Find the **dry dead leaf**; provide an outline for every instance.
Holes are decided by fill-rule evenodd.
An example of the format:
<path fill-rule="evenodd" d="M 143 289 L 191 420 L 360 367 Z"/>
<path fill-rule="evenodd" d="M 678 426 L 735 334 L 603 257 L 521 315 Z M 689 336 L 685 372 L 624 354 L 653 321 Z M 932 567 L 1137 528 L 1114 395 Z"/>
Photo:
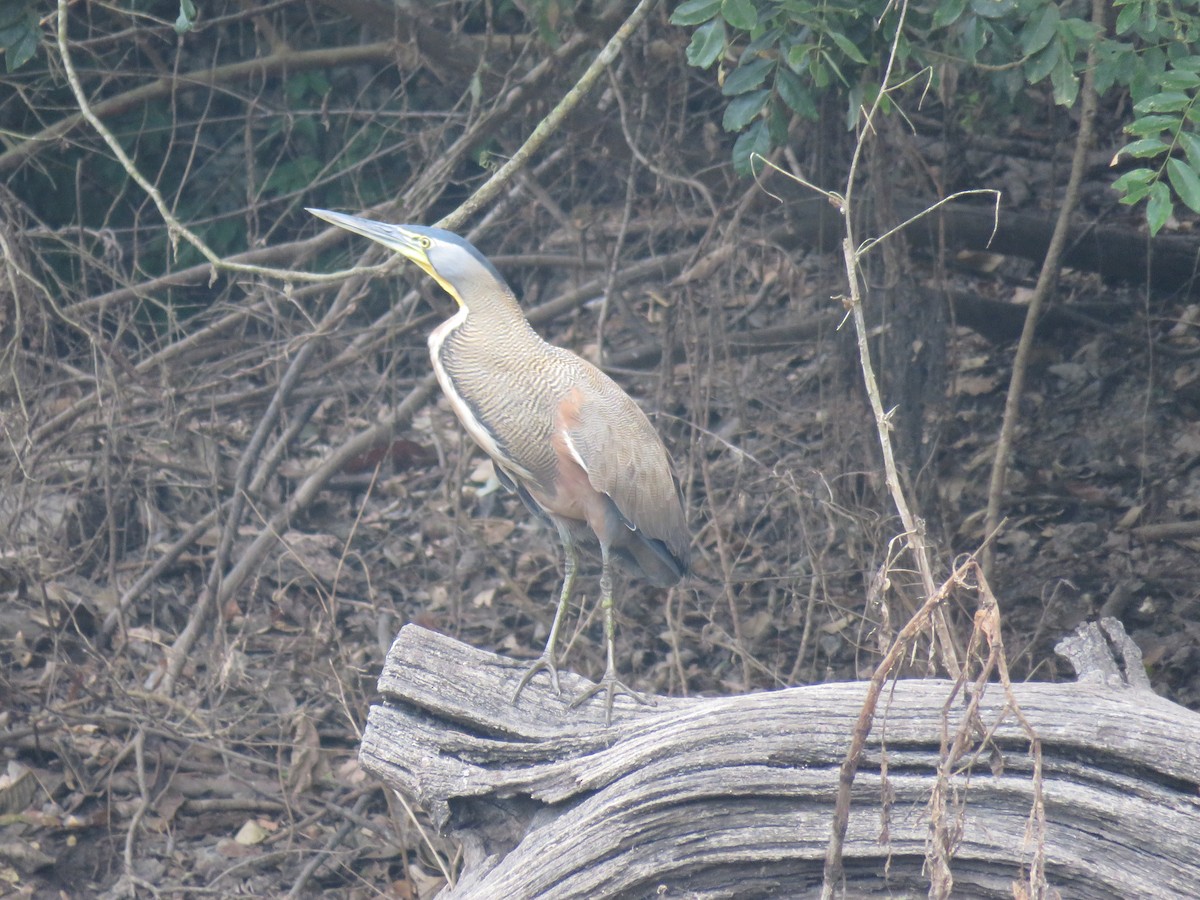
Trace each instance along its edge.
<path fill-rule="evenodd" d="M 761 608 L 742 620 L 742 633 L 744 639 L 760 640 L 775 628 L 776 617 L 768 610 Z"/>
<path fill-rule="evenodd" d="M 994 392 L 1000 384 L 998 375 L 992 375 L 959 375 L 954 380 L 954 391 L 958 394 L 968 396 L 981 396 Z"/>
<path fill-rule="evenodd" d="M 416 889 L 416 895 L 419 900 L 429 900 L 437 895 L 446 885 L 445 878 L 438 873 L 434 874 L 425 871 L 420 864 L 414 863 L 408 866 L 408 875 Z"/>
<path fill-rule="evenodd" d="M 482 528 L 483 538 L 488 545 L 495 545 L 505 542 L 512 533 L 516 526 L 514 520 L 503 518 L 489 518 L 478 521 Z"/>
<path fill-rule="evenodd" d="M 338 577 L 341 561 L 337 554 L 341 547 L 341 541 L 333 535 L 323 534 L 313 534 L 294 531 L 289 531 L 282 536 L 282 540 L 288 551 L 279 561 L 284 577 L 292 577 L 300 573 L 290 572 L 289 562 L 298 565 L 303 572 L 326 585 L 332 585 Z"/>
<path fill-rule="evenodd" d="M 237 844 L 248 847 L 257 845 L 263 842 L 269 836 L 269 832 L 256 820 L 252 819 L 246 821 L 241 827 L 233 839 Z"/>
<path fill-rule="evenodd" d="M 496 479 L 495 471 L 493 463 L 490 458 L 484 458 L 472 469 L 471 473 L 467 476 L 467 480 L 472 483 L 484 485 L 491 481 Z"/>
<path fill-rule="evenodd" d="M 1194 459 L 1200 456 L 1200 426 L 1193 426 L 1176 434 L 1172 442 L 1172 448 L 1178 455 L 1187 459 Z"/>
<path fill-rule="evenodd" d="M 338 784 L 348 786 L 359 785 L 365 782 L 368 776 L 361 766 L 356 755 L 349 755 L 334 769 L 335 780 Z"/>
<path fill-rule="evenodd" d="M 819 626 L 819 631 L 825 634 L 835 634 L 844 630 L 852 624 L 852 618 L 848 616 L 844 616 Z"/>
<path fill-rule="evenodd" d="M 448 608 L 450 604 L 449 591 L 442 583 L 432 585 L 429 591 L 430 598 L 426 606 L 426 611 L 430 611 L 443 610 Z"/>
<path fill-rule="evenodd" d="M 731 241 L 719 245 L 714 251 L 707 254 L 673 280 L 670 286 L 680 286 L 708 278 L 720 267 L 728 261 L 737 245 Z"/>
<path fill-rule="evenodd" d="M 1034 292 L 1032 288 L 1018 286 L 1014 289 L 1010 297 L 1010 302 L 1017 305 L 1028 305 L 1032 298 Z"/>
<path fill-rule="evenodd" d="M 223 857 L 233 859 L 244 858 L 261 854 L 261 850 L 255 845 L 243 844 L 233 838 L 223 838 L 217 841 L 215 849 L 217 853 Z"/>
<path fill-rule="evenodd" d="M 994 273 L 1007 258 L 1002 255 L 984 251 L 962 250 L 955 255 L 956 262 L 961 266 L 986 274 Z"/>
<path fill-rule="evenodd" d="M 44 853 L 41 849 L 30 842 L 22 840 L 0 842 L 0 884 L 6 883 L 15 884 L 20 882 L 20 875 L 31 875 L 38 870 L 54 865 L 56 860 Z"/>
<path fill-rule="evenodd" d="M 1136 504 L 1129 509 L 1117 522 L 1114 527 L 1117 530 L 1126 530 L 1132 527 L 1141 517 L 1145 509 L 1145 504 Z"/>
<path fill-rule="evenodd" d="M 306 714 L 300 713 L 294 731 L 292 754 L 288 774 L 287 784 L 290 796 L 296 797 L 308 791 L 314 782 L 314 774 L 321 764 L 320 739 L 314 723 Z"/>
<path fill-rule="evenodd" d="M 0 816 L 19 813 L 31 805 L 37 793 L 37 783 L 31 769 L 14 760 L 9 760 L 6 773 L 0 775 Z"/>

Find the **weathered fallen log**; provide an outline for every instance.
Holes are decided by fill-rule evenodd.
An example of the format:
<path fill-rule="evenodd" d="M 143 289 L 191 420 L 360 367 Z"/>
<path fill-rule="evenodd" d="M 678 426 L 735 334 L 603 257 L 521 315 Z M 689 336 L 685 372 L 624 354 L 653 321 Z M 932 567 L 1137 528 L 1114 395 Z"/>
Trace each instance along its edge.
<path fill-rule="evenodd" d="M 1104 279 L 1149 286 L 1174 296 L 1182 292 L 1194 296 L 1200 288 L 1200 244 L 1192 234 L 1160 234 L 1150 239 L 1135 226 L 1107 225 L 1083 222 L 1071 226 L 1062 264 L 1067 267 L 1096 273 Z M 936 212 L 911 222 L 903 234 L 912 246 L 936 250 L 944 241 L 948 249 L 986 251 L 1030 260 L 1041 265 L 1054 227 L 1054 214 L 1023 213 L 1004 208 L 997 214 L 990 202 L 953 202 L 938 208 Z M 823 198 L 814 198 L 808 189 L 777 178 L 771 182 L 771 191 L 785 199 L 791 212 L 789 225 L 771 235 L 784 248 L 816 247 L 826 252 L 834 251 L 842 233 L 839 212 Z M 894 210 L 901 221 L 913 219 L 932 207 L 934 201 L 905 198 L 896 201 Z"/>
<path fill-rule="evenodd" d="M 365 768 L 423 806 L 438 827 L 464 845 L 464 872 L 444 897 L 806 897 L 818 894 L 840 764 L 865 692 L 865 683 L 828 684 L 741 696 L 706 699 L 659 698 L 656 707 L 641 707 L 619 696 L 612 727 L 604 727 L 601 703 L 570 710 L 569 699 L 589 682 L 564 672 L 564 698 L 554 697 L 542 677 L 534 680 L 515 707 L 508 701 L 524 666 L 410 624 L 398 635 L 379 683 L 386 702 L 372 708 L 360 755 Z M 1067 653 L 1086 675 L 1076 684 L 1016 684 L 1012 695 L 1041 742 L 1044 826 L 1037 828 L 1031 744 L 1000 684 L 986 685 L 978 719 L 964 723 L 964 691 L 943 680 L 898 680 L 885 692 L 857 778 L 845 850 L 845 896 L 904 896 L 930 888 L 924 868 L 929 839 L 949 841 L 955 897 L 1013 897 L 1040 853 L 1049 886 L 1068 898 L 1200 897 L 1200 716 L 1152 694 L 1132 652 L 1129 678 L 1121 677 L 1097 626 L 1090 626 Z M 940 784 L 946 803 L 931 802 L 944 749 L 961 725 L 974 733 L 973 748 Z"/>

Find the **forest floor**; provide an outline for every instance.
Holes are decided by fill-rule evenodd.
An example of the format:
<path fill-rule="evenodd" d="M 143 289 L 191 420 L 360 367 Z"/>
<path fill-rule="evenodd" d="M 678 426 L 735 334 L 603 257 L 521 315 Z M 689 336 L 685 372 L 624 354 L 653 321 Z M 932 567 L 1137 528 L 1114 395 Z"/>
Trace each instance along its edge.
<path fill-rule="evenodd" d="M 139 890 L 163 896 L 430 896 L 456 852 L 362 771 L 355 756 L 384 656 L 398 628 L 411 621 L 517 658 L 533 659 L 546 638 L 561 573 L 556 539 L 503 490 L 440 399 L 423 407 L 392 444 L 353 462 L 282 534 L 256 576 L 209 617 L 169 696 L 160 691 L 165 653 L 193 614 L 221 530 L 214 526 L 144 589 L 132 607 L 116 614 L 118 597 L 197 516 L 201 504 L 131 504 L 123 515 L 141 524 L 140 540 L 85 566 L 0 582 L 0 744 L 8 750 L 8 778 L 0 774 L 0 876 L 13 896 L 116 896 Z M 866 676 L 919 593 L 893 538 L 901 531 L 879 476 L 877 439 L 855 378 L 851 335 L 838 329 L 839 263 L 829 255 L 784 253 L 767 236 L 743 230 L 728 273 L 671 282 L 672 333 L 684 353 L 648 373 L 613 372 L 652 413 L 679 467 L 694 537 L 694 575 L 671 591 L 620 585 L 618 667 L 633 686 L 658 695 L 730 694 Z M 1063 678 L 1052 647 L 1080 621 L 1104 614 L 1119 617 L 1141 648 L 1156 691 L 1200 711 L 1200 535 L 1185 526 L 1200 519 L 1200 307 L 1186 288 L 1166 297 L 1068 270 L 1053 303 L 1079 317 L 1040 338 L 1029 374 L 993 578 L 1014 678 Z M 939 574 L 981 543 L 989 473 L 1010 376 L 1014 344 L 960 326 L 947 332 L 945 402 L 925 412 L 924 466 L 916 478 Z M 305 398 L 318 401 L 267 500 L 281 503 L 314 465 L 379 416 L 382 406 L 323 403 L 323 396 L 353 396 L 356 372 L 316 378 Z M 160 459 L 175 483 L 204 493 L 203 444 L 240 445 L 255 426 L 251 409 L 219 408 L 216 422 L 113 448 L 96 437 L 96 456 L 115 468 L 138 456 Z M 939 272 L 918 256 L 916 280 L 934 297 L 940 288 L 1022 303 L 1037 273 L 1031 262 L 965 260 Z M 564 641 L 567 667 L 594 678 L 604 670 L 594 562 L 587 562 Z M 663 287 L 650 278 L 628 287 L 603 322 L 611 356 L 645 347 Z M 541 328 L 548 338 L 594 355 L 601 311 L 595 302 Z M 746 350 L 729 336 L 790 322 L 831 324 L 784 346 Z M 399 336 L 411 369 L 395 372 L 398 398 L 422 375 L 424 330 Z M 75 547 L 90 554 L 95 529 L 115 527 L 112 513 L 80 518 Z M 265 508 L 235 536 L 234 561 L 262 531 Z M 866 597 L 883 569 L 890 574 L 887 618 Z M 34 497 L 14 487 L 4 504 L 78 502 L 50 491 Z M 951 620 L 967 635 L 973 611 L 969 596 L 957 597 Z M 547 299 L 570 285 L 570 275 L 524 285 Z M 72 397 L 39 398 L 66 407 Z"/>

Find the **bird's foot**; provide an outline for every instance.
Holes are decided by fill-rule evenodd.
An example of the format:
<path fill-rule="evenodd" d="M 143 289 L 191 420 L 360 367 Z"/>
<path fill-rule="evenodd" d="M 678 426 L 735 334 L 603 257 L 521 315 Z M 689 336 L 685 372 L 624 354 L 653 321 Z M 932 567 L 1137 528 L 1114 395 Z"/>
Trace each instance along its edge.
<path fill-rule="evenodd" d="M 553 654 L 548 651 L 544 653 L 526 669 L 517 686 L 512 697 L 511 704 L 516 705 L 518 698 L 535 674 L 543 670 L 549 673 L 552 686 L 556 695 L 561 695 L 562 691 L 560 685 L 557 665 Z"/>
<path fill-rule="evenodd" d="M 608 670 L 599 682 L 586 689 L 571 702 L 571 708 L 576 708 L 601 691 L 605 691 L 605 726 L 611 726 L 614 697 L 619 693 L 627 695 L 639 704 L 646 706 L 655 706 L 655 701 L 651 698 L 647 697 L 629 687 L 617 678 L 614 671 Z"/>

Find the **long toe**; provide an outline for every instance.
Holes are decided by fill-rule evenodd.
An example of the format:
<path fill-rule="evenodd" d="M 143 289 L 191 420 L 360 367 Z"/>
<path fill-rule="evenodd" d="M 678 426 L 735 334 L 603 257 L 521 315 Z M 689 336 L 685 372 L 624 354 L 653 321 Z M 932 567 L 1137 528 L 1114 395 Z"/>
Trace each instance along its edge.
<path fill-rule="evenodd" d="M 541 671 L 547 671 L 550 676 L 551 684 L 556 696 L 560 696 L 562 692 L 559 681 L 558 669 L 553 654 L 544 651 L 543 654 L 528 667 L 522 676 L 514 692 L 511 702 L 515 706 L 520 695 L 532 679 L 534 675 Z"/>
<path fill-rule="evenodd" d="M 616 678 L 615 673 L 609 671 L 601 678 L 600 682 L 586 689 L 571 702 L 570 707 L 576 708 L 601 691 L 605 691 L 605 726 L 611 725 L 614 698 L 619 693 L 628 696 L 641 705 L 648 706 L 656 705 L 654 700 L 634 690 Z"/>

